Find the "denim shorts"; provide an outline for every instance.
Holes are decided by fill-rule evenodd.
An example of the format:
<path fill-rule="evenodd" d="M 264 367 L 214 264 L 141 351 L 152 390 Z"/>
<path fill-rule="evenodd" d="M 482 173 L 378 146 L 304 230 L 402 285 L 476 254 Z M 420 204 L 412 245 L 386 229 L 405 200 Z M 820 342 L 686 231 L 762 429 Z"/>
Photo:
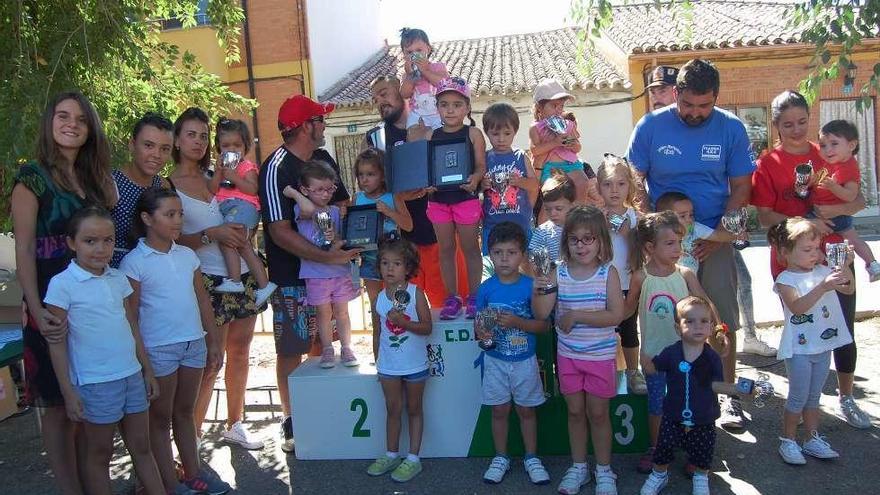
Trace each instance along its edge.
<path fill-rule="evenodd" d="M 249 229 L 254 229 L 260 220 L 260 215 L 257 209 L 252 203 L 240 198 L 229 198 L 220 203 L 219 208 L 225 223 L 235 223 L 242 224 Z"/>
<path fill-rule="evenodd" d="M 429 373 L 427 369 L 421 371 L 409 374 L 403 375 L 390 375 L 377 372 L 377 375 L 380 380 L 386 379 L 387 380 L 393 380 L 397 379 L 401 380 L 405 382 L 419 382 L 426 381 L 429 377 Z"/>
<path fill-rule="evenodd" d="M 152 365 L 154 373 L 156 377 L 162 377 L 170 375 L 176 372 L 180 366 L 199 369 L 206 367 L 207 350 L 205 337 L 190 341 L 182 342 L 146 348 L 146 352 Z"/>
<path fill-rule="evenodd" d="M 663 416 L 663 405 L 666 393 L 666 372 L 658 372 L 653 374 L 646 374 L 645 377 L 648 394 L 648 413 L 652 416 Z"/>
<path fill-rule="evenodd" d="M 108 382 L 79 385 L 75 386 L 83 404 L 84 417 L 87 422 L 94 424 L 113 424 L 119 422 L 125 415 L 145 412 L 149 407 L 144 379 L 141 370 L 129 376 Z"/>
<path fill-rule="evenodd" d="M 848 215 L 840 215 L 830 219 L 833 224 L 832 230 L 836 233 L 842 232 L 850 229 L 853 225 L 853 217 Z M 804 217 L 809 218 L 817 218 L 816 214 L 811 211 Z"/>

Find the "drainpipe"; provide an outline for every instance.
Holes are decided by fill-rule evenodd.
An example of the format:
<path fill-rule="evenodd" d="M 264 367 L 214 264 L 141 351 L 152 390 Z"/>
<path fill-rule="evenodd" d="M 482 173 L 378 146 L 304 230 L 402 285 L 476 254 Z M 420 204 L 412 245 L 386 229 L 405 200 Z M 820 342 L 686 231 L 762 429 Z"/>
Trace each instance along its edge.
<path fill-rule="evenodd" d="M 243 28 L 243 39 L 245 47 L 247 76 L 248 78 L 248 90 L 250 99 L 256 99 L 255 83 L 253 71 L 252 55 L 250 38 L 249 23 L 248 4 L 247 0 L 241 0 L 241 4 L 244 15 Z M 255 141 L 255 147 L 254 149 L 257 163 L 261 163 L 262 159 L 260 141 L 260 135 L 256 107 L 251 112 L 252 127 Z"/>

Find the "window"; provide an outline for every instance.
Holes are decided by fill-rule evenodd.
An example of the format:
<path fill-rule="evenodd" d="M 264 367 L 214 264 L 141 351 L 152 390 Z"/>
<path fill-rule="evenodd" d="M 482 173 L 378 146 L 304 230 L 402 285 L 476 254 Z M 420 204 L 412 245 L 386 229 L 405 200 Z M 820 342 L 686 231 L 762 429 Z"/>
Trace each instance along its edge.
<path fill-rule="evenodd" d="M 859 113 L 856 109 L 854 100 L 821 100 L 819 107 L 820 127 L 831 120 L 842 119 L 847 120 L 855 124 L 859 133 L 859 152 L 855 157 L 858 162 L 861 173 L 861 190 L 869 207 L 869 214 L 877 214 L 878 199 L 876 151 L 876 129 L 874 117 L 873 105 L 866 111 Z"/>
<path fill-rule="evenodd" d="M 208 0 L 198 0 L 198 9 L 195 15 L 196 26 L 210 25 L 210 21 L 207 14 Z M 182 28 L 182 23 L 180 19 L 176 18 L 170 18 L 161 20 L 163 30 L 176 29 Z"/>
<path fill-rule="evenodd" d="M 736 113 L 745 125 L 749 141 L 753 159 L 757 159 L 765 151 L 769 148 L 768 115 L 767 108 L 762 106 L 755 106 L 747 107 L 737 107 Z"/>
<path fill-rule="evenodd" d="M 333 137 L 334 143 L 335 157 L 340 169 L 341 179 L 350 193 L 354 195 L 357 190 L 357 182 L 353 170 L 354 163 L 360 151 L 361 145 L 364 141 L 365 137 L 365 133 L 336 136 Z"/>

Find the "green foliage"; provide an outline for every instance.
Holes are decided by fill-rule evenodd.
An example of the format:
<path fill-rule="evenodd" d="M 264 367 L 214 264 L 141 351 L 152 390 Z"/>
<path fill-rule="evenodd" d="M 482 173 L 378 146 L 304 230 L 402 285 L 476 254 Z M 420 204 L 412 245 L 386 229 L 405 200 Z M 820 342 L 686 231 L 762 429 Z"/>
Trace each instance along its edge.
<path fill-rule="evenodd" d="M 48 100 L 57 92 L 78 88 L 93 102 L 103 120 L 117 163 L 124 163 L 127 153 L 126 144 L 133 124 L 145 111 L 156 111 L 172 118 L 184 108 L 194 105 L 202 107 L 212 115 L 251 108 L 256 103 L 229 90 L 216 75 L 206 72 L 191 53 L 160 39 L 161 19 L 178 17 L 185 28 L 195 26 L 199 0 L 16 0 L 0 2 L 0 52 L 6 56 L 0 67 L 0 121 L 0 159 L 3 166 L 0 187 L 3 193 L 0 205 L 0 224 L 8 231 L 8 200 L 12 178 L 19 163 L 32 157 L 37 133 L 38 120 Z M 244 14 L 236 0 L 210 0 L 207 12 L 219 44 L 225 51 L 227 63 L 239 61 L 238 39 Z"/>

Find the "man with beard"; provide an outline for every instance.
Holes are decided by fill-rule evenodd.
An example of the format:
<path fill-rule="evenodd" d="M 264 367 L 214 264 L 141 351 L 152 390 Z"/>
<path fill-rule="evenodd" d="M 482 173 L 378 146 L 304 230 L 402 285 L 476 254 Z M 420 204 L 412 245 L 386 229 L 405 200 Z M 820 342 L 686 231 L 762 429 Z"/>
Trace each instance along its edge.
<path fill-rule="evenodd" d="M 651 112 L 675 103 L 674 88 L 679 70 L 677 68 L 669 66 L 657 66 L 651 71 L 649 84 L 646 89 L 648 93 Z"/>
<path fill-rule="evenodd" d="M 637 172 L 637 195 L 643 198 L 636 203 L 644 206 L 645 183 L 652 208 L 657 199 L 666 192 L 675 191 L 687 194 L 693 203 L 695 220 L 715 229 L 724 213 L 747 205 L 750 197 L 752 173 L 755 167 L 750 155 L 749 141 L 744 124 L 733 114 L 715 106 L 720 87 L 720 77 L 717 69 L 707 61 L 695 59 L 688 62 L 680 69 L 673 92 L 676 103 L 645 115 L 634 128 L 629 145 L 628 157 Z M 707 294 L 715 304 L 722 320 L 729 328 L 730 353 L 723 358 L 725 382 L 734 383 L 736 358 L 736 331 L 739 326 L 739 312 L 736 296 L 737 282 L 733 248 L 729 243 L 702 243 L 694 252 L 695 257 L 702 258 L 698 276 Z M 743 428 L 741 403 L 738 397 L 730 396 L 722 409 L 721 425 L 727 428 Z"/>
<path fill-rule="evenodd" d="M 327 163 L 339 174 L 339 167 L 326 150 L 318 149 L 324 145 L 325 116 L 334 110 L 334 105 L 318 103 L 302 95 L 289 97 L 282 105 L 278 114 L 278 127 L 284 142 L 262 164 L 259 175 L 259 190 L 269 279 L 279 286 L 270 298 L 273 314 L 273 328 L 276 350 L 276 378 L 284 416 L 282 424 L 282 451 L 292 452 L 293 446 L 288 377 L 301 363 L 303 354 L 308 353 L 315 338 L 316 327 L 314 309 L 305 305 L 305 284 L 299 277 L 300 258 L 331 264 L 347 263 L 357 255 L 360 251 L 335 248 L 323 250 L 298 233 L 293 217 L 294 201 L 285 197 L 282 192 L 287 185 L 299 189 L 299 171 L 306 161 L 319 160 Z M 336 189 L 330 203 L 340 206 L 346 205 L 350 197 L 342 182 L 337 180 Z"/>

